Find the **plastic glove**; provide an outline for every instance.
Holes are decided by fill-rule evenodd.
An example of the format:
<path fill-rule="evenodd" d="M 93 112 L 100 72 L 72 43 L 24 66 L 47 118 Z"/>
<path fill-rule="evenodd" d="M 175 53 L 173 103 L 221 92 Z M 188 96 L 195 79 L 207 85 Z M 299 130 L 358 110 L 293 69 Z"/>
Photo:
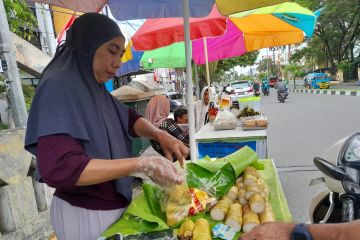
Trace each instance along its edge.
<path fill-rule="evenodd" d="M 159 156 L 149 156 L 147 157 L 139 157 L 137 163 L 136 167 L 135 172 L 145 173 L 153 182 L 159 185 L 164 187 L 168 187 L 173 185 L 182 183 L 184 180 L 184 176 L 178 172 L 173 164 L 167 159 L 163 157 Z"/>

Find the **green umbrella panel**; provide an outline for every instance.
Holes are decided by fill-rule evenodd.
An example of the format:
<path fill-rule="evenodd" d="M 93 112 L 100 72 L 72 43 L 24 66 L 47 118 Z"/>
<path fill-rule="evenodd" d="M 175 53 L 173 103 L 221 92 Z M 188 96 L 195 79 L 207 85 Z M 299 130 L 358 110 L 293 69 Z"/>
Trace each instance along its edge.
<path fill-rule="evenodd" d="M 171 45 L 153 50 L 149 51 L 145 51 L 140 61 L 144 69 L 170 68 L 180 68 L 186 66 L 185 51 L 185 46 L 184 42 L 178 42 Z"/>

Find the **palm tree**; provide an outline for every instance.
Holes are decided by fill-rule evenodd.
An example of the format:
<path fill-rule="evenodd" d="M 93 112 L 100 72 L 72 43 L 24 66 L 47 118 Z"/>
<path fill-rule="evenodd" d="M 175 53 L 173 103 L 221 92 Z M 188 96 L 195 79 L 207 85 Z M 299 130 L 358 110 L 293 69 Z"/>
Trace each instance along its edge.
<path fill-rule="evenodd" d="M 303 72 L 302 68 L 296 64 L 295 63 L 291 63 L 291 64 L 285 66 L 284 69 L 290 80 L 291 79 L 292 79 L 294 84 L 294 89 L 296 89 L 295 81 L 296 77 L 298 77 L 302 76 Z"/>

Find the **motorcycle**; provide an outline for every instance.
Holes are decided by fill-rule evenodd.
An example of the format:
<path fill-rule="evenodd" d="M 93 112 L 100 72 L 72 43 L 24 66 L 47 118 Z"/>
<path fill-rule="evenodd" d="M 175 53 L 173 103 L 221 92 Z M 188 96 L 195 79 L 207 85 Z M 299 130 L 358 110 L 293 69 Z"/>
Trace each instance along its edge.
<path fill-rule="evenodd" d="M 314 164 L 324 175 L 324 177 L 319 179 L 313 179 L 311 185 L 314 185 L 314 182 L 318 182 L 325 183 L 325 188 L 321 191 L 312 199 L 310 207 L 310 218 L 312 223 L 331 223 L 348 222 L 360 218 L 360 165 L 360 132 L 356 132 L 342 139 L 329 148 L 329 149 L 325 154 L 325 159 L 318 157 L 314 157 Z"/>
<path fill-rule="evenodd" d="M 264 96 L 269 96 L 270 91 L 268 87 L 262 89 L 262 94 L 263 92 Z"/>
<path fill-rule="evenodd" d="M 254 95 L 257 97 L 260 96 L 260 92 L 259 89 L 255 89 L 257 90 L 254 89 Z"/>
<path fill-rule="evenodd" d="M 287 96 L 287 94 L 286 90 L 280 90 L 278 93 L 278 100 L 280 103 L 284 103 Z"/>

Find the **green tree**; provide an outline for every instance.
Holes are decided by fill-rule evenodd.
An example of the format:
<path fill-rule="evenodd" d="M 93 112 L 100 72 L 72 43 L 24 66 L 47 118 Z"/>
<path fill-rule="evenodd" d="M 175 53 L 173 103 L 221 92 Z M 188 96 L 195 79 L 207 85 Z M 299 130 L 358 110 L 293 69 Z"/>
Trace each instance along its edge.
<path fill-rule="evenodd" d="M 325 0 L 324 3 L 322 12 L 315 31 L 315 35 L 308 45 L 307 49 L 302 50 L 300 54 L 296 58 L 311 56 L 310 60 L 318 62 L 321 62 L 325 55 L 326 60 L 329 64 L 334 73 L 338 65 L 345 60 L 352 63 L 359 57 L 359 53 L 355 52 L 357 48 L 356 45 L 360 40 L 360 0 Z M 316 0 L 296 0 L 300 3 L 311 8 L 317 8 L 322 5 Z"/>
<path fill-rule="evenodd" d="M 4 0 L 4 3 L 10 30 L 19 36 L 29 41 L 33 37 L 36 35 L 37 20 L 32 12 L 29 8 L 24 0 Z"/>
<path fill-rule="evenodd" d="M 285 73 L 286 73 L 288 78 L 291 80 L 293 80 L 294 86 L 295 89 L 296 87 L 295 81 L 296 77 L 300 77 L 304 75 L 304 72 L 301 67 L 296 64 L 293 63 L 285 66 L 284 67 Z"/>
<path fill-rule="evenodd" d="M 254 52 L 250 52 L 242 56 L 230 58 L 229 59 L 219 60 L 217 65 L 216 72 L 217 73 L 223 73 L 228 71 L 233 68 L 237 66 L 243 66 L 241 67 L 249 66 L 253 65 L 255 62 L 258 56 L 259 52 L 257 51 L 252 51 Z"/>
<path fill-rule="evenodd" d="M 266 74 L 268 70 L 269 74 L 270 75 L 280 75 L 281 71 L 279 66 L 275 64 L 271 58 L 264 58 L 259 61 L 257 69 L 260 72 L 266 72 Z"/>

